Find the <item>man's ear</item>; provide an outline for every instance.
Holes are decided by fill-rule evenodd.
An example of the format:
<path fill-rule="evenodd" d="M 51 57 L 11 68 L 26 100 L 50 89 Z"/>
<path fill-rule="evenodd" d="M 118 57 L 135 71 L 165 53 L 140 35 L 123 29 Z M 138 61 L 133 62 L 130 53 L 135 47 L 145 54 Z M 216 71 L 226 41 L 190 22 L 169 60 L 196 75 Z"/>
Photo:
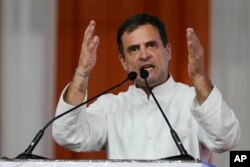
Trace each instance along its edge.
<path fill-rule="evenodd" d="M 123 57 L 120 53 L 119 56 L 119 58 L 122 65 L 125 71 L 127 71 L 127 67 L 125 61 L 126 61 L 124 55 Z"/>
<path fill-rule="evenodd" d="M 172 60 L 171 59 L 171 44 L 169 42 L 166 44 L 166 48 L 165 46 L 168 56 L 168 61 Z"/>

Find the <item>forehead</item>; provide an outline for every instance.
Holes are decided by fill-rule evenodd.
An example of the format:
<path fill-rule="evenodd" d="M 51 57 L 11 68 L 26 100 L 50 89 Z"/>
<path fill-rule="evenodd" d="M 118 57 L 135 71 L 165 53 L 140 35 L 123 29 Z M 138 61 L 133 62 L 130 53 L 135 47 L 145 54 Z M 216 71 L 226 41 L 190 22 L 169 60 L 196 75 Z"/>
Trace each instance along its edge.
<path fill-rule="evenodd" d="M 145 43 L 146 42 L 153 40 L 157 41 L 160 40 L 160 36 L 157 28 L 150 24 L 145 24 L 147 25 L 142 25 L 137 27 L 136 29 L 131 32 L 129 32 L 125 31 L 122 37 L 123 45 L 125 46 L 133 44 Z"/>

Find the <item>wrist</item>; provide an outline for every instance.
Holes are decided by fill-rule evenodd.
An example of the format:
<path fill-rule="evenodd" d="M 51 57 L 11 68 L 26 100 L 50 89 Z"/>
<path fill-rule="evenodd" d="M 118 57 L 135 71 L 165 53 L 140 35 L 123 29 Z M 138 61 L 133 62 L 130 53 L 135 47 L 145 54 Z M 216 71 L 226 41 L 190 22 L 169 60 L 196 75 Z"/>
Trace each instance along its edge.
<path fill-rule="evenodd" d="M 85 78 L 85 79 L 89 77 L 90 73 L 91 72 L 85 71 L 83 71 L 78 68 L 76 68 L 75 71 L 75 75 L 81 76 L 81 77 Z"/>
<path fill-rule="evenodd" d="M 75 70 L 75 72 L 70 85 L 71 85 L 72 89 L 73 87 L 75 91 L 78 91 L 84 93 L 86 91 L 88 83 L 89 77 L 89 72 L 85 71 L 78 67 Z"/>
<path fill-rule="evenodd" d="M 196 77 L 193 81 L 194 86 L 196 91 L 198 100 L 201 105 L 207 98 L 211 92 L 213 88 L 213 84 L 212 83 L 208 77 L 203 75 L 198 75 L 200 76 L 196 76 Z"/>

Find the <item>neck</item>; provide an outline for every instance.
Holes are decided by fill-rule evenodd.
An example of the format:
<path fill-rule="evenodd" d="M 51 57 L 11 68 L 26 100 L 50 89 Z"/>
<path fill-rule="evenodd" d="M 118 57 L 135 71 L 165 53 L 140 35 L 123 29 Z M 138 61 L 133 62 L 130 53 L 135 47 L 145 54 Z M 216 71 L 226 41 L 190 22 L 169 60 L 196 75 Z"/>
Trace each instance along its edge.
<path fill-rule="evenodd" d="M 147 97 L 149 100 L 150 92 L 146 86 L 142 86 L 144 87 L 138 87 L 141 88 L 147 95 Z M 153 88 L 154 87 L 151 88 L 150 86 L 151 91 Z"/>

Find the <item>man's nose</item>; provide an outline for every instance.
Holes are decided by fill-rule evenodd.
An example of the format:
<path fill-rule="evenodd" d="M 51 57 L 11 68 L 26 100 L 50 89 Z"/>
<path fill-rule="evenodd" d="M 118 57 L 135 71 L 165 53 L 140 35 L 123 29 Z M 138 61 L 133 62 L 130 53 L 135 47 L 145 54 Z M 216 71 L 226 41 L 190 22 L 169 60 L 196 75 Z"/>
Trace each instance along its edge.
<path fill-rule="evenodd" d="M 146 47 L 141 47 L 140 59 L 145 60 L 147 60 L 150 56 L 150 55 L 147 50 Z"/>

